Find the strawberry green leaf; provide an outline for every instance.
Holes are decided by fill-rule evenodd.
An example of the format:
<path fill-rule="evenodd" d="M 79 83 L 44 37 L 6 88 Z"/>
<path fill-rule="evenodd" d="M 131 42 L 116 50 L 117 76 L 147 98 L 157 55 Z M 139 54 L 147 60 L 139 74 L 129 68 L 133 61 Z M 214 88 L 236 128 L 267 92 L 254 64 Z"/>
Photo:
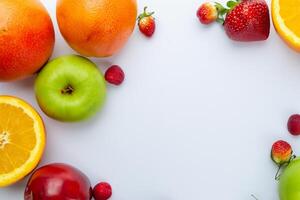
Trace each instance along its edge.
<path fill-rule="evenodd" d="M 217 2 L 215 2 L 215 6 L 218 12 L 218 14 L 222 16 L 226 14 L 226 13 L 230 10 L 226 8 L 221 4 Z"/>
<path fill-rule="evenodd" d="M 216 21 L 217 22 L 221 24 L 224 24 L 224 19 L 222 18 L 217 18 Z"/>
<path fill-rule="evenodd" d="M 229 1 L 228 0 L 227 5 L 230 9 L 234 8 L 237 4 L 237 2 L 233 1 Z"/>
<path fill-rule="evenodd" d="M 144 8 L 144 12 L 138 16 L 137 20 L 139 21 L 144 18 L 152 16 L 155 12 L 149 12 L 151 13 L 147 12 L 147 8 L 149 7 L 145 6 Z"/>
<path fill-rule="evenodd" d="M 222 4 L 221 4 L 217 2 L 215 2 L 215 7 L 220 11 L 225 9 Z"/>

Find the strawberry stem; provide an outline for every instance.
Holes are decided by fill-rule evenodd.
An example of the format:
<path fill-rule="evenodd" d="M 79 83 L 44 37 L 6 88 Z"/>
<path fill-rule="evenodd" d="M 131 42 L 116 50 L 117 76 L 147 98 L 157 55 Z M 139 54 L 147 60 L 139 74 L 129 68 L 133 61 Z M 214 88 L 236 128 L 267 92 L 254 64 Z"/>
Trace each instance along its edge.
<path fill-rule="evenodd" d="M 283 167 L 287 167 L 290 163 L 290 162 L 296 158 L 296 155 L 292 155 L 288 162 L 278 165 L 278 169 L 275 176 L 275 180 L 278 181 L 280 180 L 281 173 L 279 172 L 281 172 Z"/>
<path fill-rule="evenodd" d="M 256 200 L 258 200 L 258 198 L 254 195 L 252 193 L 251 197 L 252 197 Z"/>
<path fill-rule="evenodd" d="M 148 13 L 147 11 L 148 7 L 146 6 L 145 5 L 143 13 L 138 16 L 138 21 L 139 21 L 144 18 L 147 17 L 149 17 L 153 15 L 154 14 L 156 13 L 154 12 L 152 12 Z"/>
<path fill-rule="evenodd" d="M 225 19 L 224 19 L 227 14 L 238 5 L 241 1 L 242 0 L 232 1 L 234 0 L 229 0 L 226 5 L 228 7 L 225 7 L 221 4 L 217 2 L 215 2 L 215 6 L 217 10 L 218 14 L 218 16 L 216 20 L 218 22 L 222 24 L 224 24 Z"/>
<path fill-rule="evenodd" d="M 279 174 L 283 166 L 284 165 L 279 165 L 278 169 L 275 175 L 275 180 L 278 181 L 279 181 L 281 174 Z"/>

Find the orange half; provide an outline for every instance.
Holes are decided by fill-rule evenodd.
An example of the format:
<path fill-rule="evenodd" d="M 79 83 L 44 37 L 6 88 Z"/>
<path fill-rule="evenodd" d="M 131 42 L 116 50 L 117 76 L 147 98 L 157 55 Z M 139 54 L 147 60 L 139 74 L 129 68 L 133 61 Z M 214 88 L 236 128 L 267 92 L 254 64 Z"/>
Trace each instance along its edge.
<path fill-rule="evenodd" d="M 276 30 L 284 41 L 291 47 L 297 51 L 300 51 L 300 0 L 272 0 L 272 17 L 274 25 Z"/>
<path fill-rule="evenodd" d="M 38 113 L 28 104 L 22 100 L 14 97 L 4 96 L 0 96 L 0 187 L 4 187 L 12 184 L 20 180 L 30 173 L 38 164 L 42 156 L 45 146 L 45 130 L 43 122 Z"/>

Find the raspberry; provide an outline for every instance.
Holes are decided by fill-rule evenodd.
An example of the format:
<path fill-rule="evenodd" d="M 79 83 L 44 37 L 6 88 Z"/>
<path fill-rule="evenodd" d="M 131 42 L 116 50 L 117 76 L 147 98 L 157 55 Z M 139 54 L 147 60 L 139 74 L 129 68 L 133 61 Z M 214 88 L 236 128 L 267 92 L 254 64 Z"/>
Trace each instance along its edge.
<path fill-rule="evenodd" d="M 96 200 L 108 200 L 112 195 L 112 189 L 109 183 L 103 182 L 102 182 L 98 184 L 94 187 L 93 192 L 93 196 L 95 199 Z"/>
<path fill-rule="evenodd" d="M 117 65 L 114 65 L 112 66 L 106 71 L 105 76 L 105 80 L 110 83 L 114 85 L 121 85 L 123 82 L 125 78 L 125 74 L 121 68 Z"/>
<path fill-rule="evenodd" d="M 293 135 L 297 136 L 300 135 L 300 115 L 296 114 L 295 114 L 291 116 L 288 121 L 287 128 L 288 126 L 288 131 Z"/>

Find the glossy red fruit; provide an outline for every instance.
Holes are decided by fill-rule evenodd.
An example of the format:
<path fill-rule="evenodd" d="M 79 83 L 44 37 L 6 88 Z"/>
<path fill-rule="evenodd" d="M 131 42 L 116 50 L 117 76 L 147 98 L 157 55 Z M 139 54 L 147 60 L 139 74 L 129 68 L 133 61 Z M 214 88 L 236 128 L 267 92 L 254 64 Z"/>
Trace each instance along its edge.
<path fill-rule="evenodd" d="M 154 12 L 148 13 L 147 11 L 147 7 L 145 7 L 143 13 L 139 15 L 138 19 L 138 23 L 139 29 L 145 36 L 150 37 L 154 34 L 156 27 L 156 23 L 154 18 L 153 17 Z"/>
<path fill-rule="evenodd" d="M 209 24 L 215 21 L 217 21 L 216 20 L 218 16 L 218 12 L 216 6 L 211 3 L 207 2 L 203 4 L 202 4 L 198 10 L 197 11 L 197 16 L 199 20 L 202 24 Z"/>
<path fill-rule="evenodd" d="M 92 190 L 90 182 L 86 175 L 77 169 L 69 165 L 63 164 L 51 164 L 40 168 L 35 171 L 30 178 L 25 189 L 24 200 L 74 200 L 90 200 L 92 197 Z"/>
<path fill-rule="evenodd" d="M 287 128 L 288 126 L 288 131 L 293 135 L 297 136 L 300 135 L 300 116 L 299 114 L 295 114 L 291 116 L 288 121 Z"/>
<path fill-rule="evenodd" d="M 258 41 L 265 40 L 269 37 L 270 29 L 270 22 L 269 11 L 268 6 L 264 0 L 242 0 L 239 4 L 239 2 L 231 8 L 230 9 L 226 16 L 224 24 L 224 28 L 226 33 L 230 39 L 238 41 L 245 41 L 243 42 L 252 41 Z"/>
<path fill-rule="evenodd" d="M 123 82 L 125 78 L 125 74 L 123 70 L 122 70 L 120 66 L 116 65 L 114 65 L 109 68 L 108 69 L 105 73 L 105 80 L 110 83 L 116 85 L 121 85 Z"/>
<path fill-rule="evenodd" d="M 98 184 L 94 187 L 93 192 L 93 196 L 95 199 L 96 200 L 105 200 L 109 199 L 112 195 L 112 189 L 110 184 L 105 182 L 102 182 Z"/>
<path fill-rule="evenodd" d="M 272 160 L 278 165 L 281 165 L 286 163 L 289 162 L 292 156 L 292 152 L 293 153 L 291 145 L 287 142 L 282 140 L 280 140 L 276 142 L 272 145 L 271 156 Z"/>

